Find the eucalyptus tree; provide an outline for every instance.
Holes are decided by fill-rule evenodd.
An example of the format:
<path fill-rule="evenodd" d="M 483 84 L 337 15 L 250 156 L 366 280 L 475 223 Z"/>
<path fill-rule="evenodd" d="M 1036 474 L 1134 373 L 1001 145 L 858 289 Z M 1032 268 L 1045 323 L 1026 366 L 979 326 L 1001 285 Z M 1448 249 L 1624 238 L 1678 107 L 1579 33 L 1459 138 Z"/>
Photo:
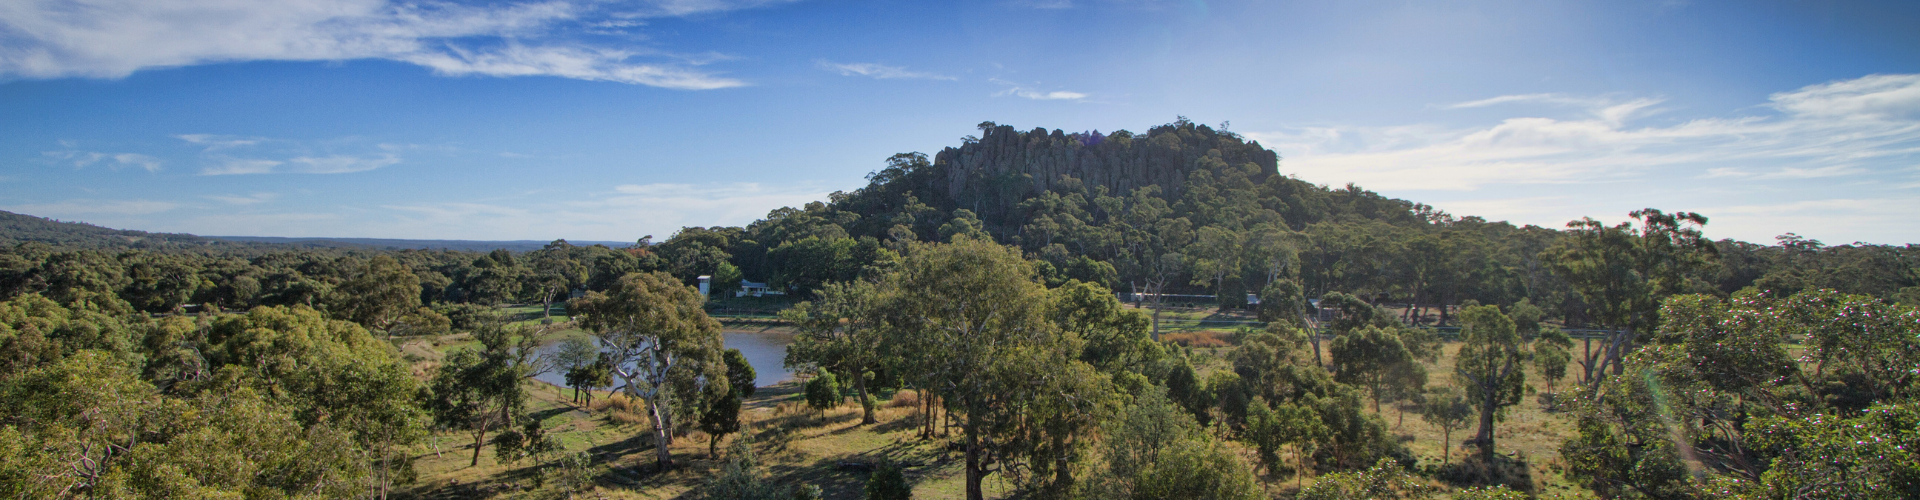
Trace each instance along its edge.
<path fill-rule="evenodd" d="M 529 282 L 522 288 L 540 297 L 543 307 L 542 314 L 544 318 L 551 316 L 552 305 L 556 298 L 565 298 L 574 287 L 582 286 L 587 282 L 589 270 L 586 264 L 576 259 L 574 255 L 574 246 L 562 239 L 550 243 L 541 249 L 530 253 L 527 257 L 530 272 L 526 273 Z"/>
<path fill-rule="evenodd" d="M 605 293 L 592 292 L 570 303 L 569 310 L 579 317 L 582 327 L 592 332 L 609 358 L 610 373 L 619 380 L 621 392 L 645 402 L 653 430 L 657 464 L 663 470 L 672 464 L 670 449 L 675 405 L 697 402 L 675 402 L 673 385 L 696 380 L 710 384 L 727 382 L 722 356 L 723 344 L 719 323 L 708 316 L 702 308 L 704 301 L 697 291 L 664 272 L 628 274 Z"/>
<path fill-rule="evenodd" d="M 793 323 L 797 331 L 793 343 L 787 347 L 786 364 L 791 367 L 810 365 L 847 377 L 855 390 L 863 411 L 862 424 L 875 424 L 874 404 L 868 393 L 866 373 L 880 367 L 885 328 L 880 316 L 881 297 L 875 284 L 856 280 L 848 282 L 830 282 L 819 286 L 812 301 L 801 302 L 781 312 L 781 317 Z"/>
<path fill-rule="evenodd" d="M 367 261 L 354 276 L 341 284 L 334 295 L 337 299 L 333 312 L 343 318 L 358 323 L 367 328 L 384 332 L 389 335 L 407 314 L 415 314 L 420 306 L 421 287 L 419 278 L 408 268 L 388 255 L 379 255 Z"/>
<path fill-rule="evenodd" d="M 1451 432 L 1462 429 L 1475 414 L 1475 403 L 1468 398 L 1466 393 L 1457 387 L 1451 386 L 1430 388 L 1420 411 L 1421 419 L 1443 431 L 1442 445 L 1443 449 L 1443 465 L 1450 461 L 1450 452 L 1454 444 L 1451 440 Z"/>
<path fill-rule="evenodd" d="M 453 351 L 436 370 L 429 382 L 426 405 L 437 423 L 469 433 L 474 439 L 474 450 L 469 466 L 476 465 L 489 433 L 506 430 L 525 422 L 528 392 L 521 382 L 544 371 L 546 361 L 537 354 L 545 332 L 524 327 L 508 328 L 497 320 L 488 322 L 473 331 L 473 336 L 480 344 L 477 349 L 461 349 Z"/>
<path fill-rule="evenodd" d="M 1425 384 L 1425 372 L 1396 332 L 1370 326 L 1349 331 L 1335 338 L 1329 348 L 1336 380 L 1365 387 L 1372 399 L 1374 412 L 1378 413 L 1382 394 L 1396 389 L 1385 387 L 1389 384 L 1404 384 L 1414 389 Z"/>
<path fill-rule="evenodd" d="M 907 369 L 917 372 L 922 383 L 964 413 L 962 425 L 967 499 L 982 499 L 984 478 L 1021 456 L 1010 434 L 1031 411 L 1034 402 L 1051 394 L 1045 388 L 1060 384 L 1052 379 L 1080 372 L 1070 368 L 1079 352 L 1046 317 L 1046 289 L 1035 280 L 1034 268 L 1015 249 L 962 236 L 950 244 L 916 246 L 887 280 L 884 305 L 891 353 L 902 357 Z"/>
<path fill-rule="evenodd" d="M 1616 375 L 1624 369 L 1620 361 L 1633 346 L 1637 333 L 1658 327 L 1660 301 L 1667 296 L 1706 286 L 1695 277 L 1717 254 L 1717 248 L 1700 233 L 1708 218 L 1690 211 L 1667 214 L 1652 208 L 1629 212 L 1634 220 L 1611 226 L 1590 218 L 1568 222 L 1565 238 L 1544 253 L 1554 273 L 1565 280 L 1586 305 L 1588 315 L 1609 330 L 1596 352 L 1589 337 L 1578 361 L 1583 370 L 1582 379 L 1594 391 L 1610 365 Z"/>
<path fill-rule="evenodd" d="M 1493 305 L 1467 307 L 1460 315 L 1463 327 L 1462 336 L 1464 343 L 1456 357 L 1454 378 L 1467 392 L 1478 410 L 1479 424 L 1474 442 L 1480 447 L 1481 456 L 1485 463 L 1491 464 L 1494 455 L 1495 421 L 1505 407 L 1519 403 L 1526 390 L 1524 365 L 1527 355 L 1512 320 Z"/>

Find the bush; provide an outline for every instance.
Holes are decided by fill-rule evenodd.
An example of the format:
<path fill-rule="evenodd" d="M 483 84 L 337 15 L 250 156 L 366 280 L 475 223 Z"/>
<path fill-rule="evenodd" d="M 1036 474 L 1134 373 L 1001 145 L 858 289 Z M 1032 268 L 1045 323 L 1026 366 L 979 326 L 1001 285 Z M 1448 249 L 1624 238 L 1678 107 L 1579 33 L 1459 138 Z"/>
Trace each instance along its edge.
<path fill-rule="evenodd" d="M 917 407 L 921 403 L 918 392 L 913 390 L 903 390 L 895 393 L 888 403 L 888 407 L 901 408 L 912 408 Z"/>
<path fill-rule="evenodd" d="M 805 395 L 808 405 L 815 410 L 824 411 L 838 406 L 842 400 L 840 387 L 835 376 L 829 372 L 822 372 L 821 374 L 808 382 L 805 387 Z"/>
<path fill-rule="evenodd" d="M 869 478 L 865 486 L 867 500 L 910 500 L 912 496 L 911 487 L 907 482 L 901 469 L 891 462 L 883 462 L 879 467 Z"/>
<path fill-rule="evenodd" d="M 1369 469 L 1362 471 L 1332 473 L 1322 476 L 1312 485 L 1302 490 L 1296 498 L 1300 500 L 1336 500 L 1362 498 L 1383 500 L 1390 499 L 1421 499 L 1432 498 L 1435 489 L 1391 459 L 1382 459 Z"/>

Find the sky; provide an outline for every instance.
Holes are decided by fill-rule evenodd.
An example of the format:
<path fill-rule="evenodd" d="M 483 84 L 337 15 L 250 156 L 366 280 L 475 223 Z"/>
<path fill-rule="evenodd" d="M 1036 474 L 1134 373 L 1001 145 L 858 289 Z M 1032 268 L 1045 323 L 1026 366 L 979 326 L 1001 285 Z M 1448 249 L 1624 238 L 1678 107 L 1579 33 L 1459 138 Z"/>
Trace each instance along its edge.
<path fill-rule="evenodd" d="M 1280 173 L 1330 187 L 1350 184 L 1464 215 L 1551 227 L 1585 216 L 1616 222 L 1640 207 L 1703 213 L 1708 236 L 1766 243 L 1789 231 L 1829 243 L 1920 244 L 1920 10 L 1912 1 L 1409 1 L 989 0 L 967 2 L 832 0 L 539 0 L 496 2 L 360 0 L 0 0 L 0 210 L 119 228 L 212 235 L 510 240 L 665 238 L 682 226 L 744 225 L 770 212 L 857 188 L 894 153 L 955 147 L 984 120 L 1029 129 L 1140 131 L 1183 117 L 1236 132 L 1281 154 Z"/>

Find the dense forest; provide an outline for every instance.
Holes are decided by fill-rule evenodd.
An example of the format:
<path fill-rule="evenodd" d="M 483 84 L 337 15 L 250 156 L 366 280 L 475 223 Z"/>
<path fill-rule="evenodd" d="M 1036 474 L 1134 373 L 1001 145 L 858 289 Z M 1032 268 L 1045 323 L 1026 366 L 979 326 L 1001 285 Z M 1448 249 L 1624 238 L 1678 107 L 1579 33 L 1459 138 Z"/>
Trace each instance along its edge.
<path fill-rule="evenodd" d="M 956 453 L 968 500 L 1001 493 L 1046 498 L 1517 498 L 1565 494 L 1609 498 L 1920 498 L 1920 408 L 1913 399 L 1920 371 L 1920 245 L 1827 244 L 1788 233 L 1769 244 L 1703 238 L 1710 214 L 1641 209 L 1620 225 L 1582 219 L 1558 229 L 1493 222 L 1348 186 L 1318 186 L 1287 175 L 1279 155 L 1241 136 L 1184 119 L 1140 133 L 1024 130 L 988 122 L 954 149 L 894 155 L 860 187 L 738 227 L 687 227 L 658 243 L 645 236 L 628 245 L 551 243 L 534 251 L 407 250 L 240 242 L 100 228 L 6 213 L 0 228 L 0 497 L 423 497 L 415 462 L 440 455 L 438 436 L 459 436 L 479 466 L 483 449 L 539 472 L 530 496 L 639 488 L 614 480 L 608 457 L 571 453 L 532 407 L 534 374 L 563 371 L 569 387 L 629 406 L 659 475 L 675 469 L 674 442 L 698 433 L 718 468 L 689 498 L 810 498 L 824 494 L 817 484 L 775 484 L 752 458 L 767 430 L 743 426 L 742 398 L 754 397 L 753 368 L 721 342 L 720 308 L 691 287 L 707 276 L 718 300 L 748 281 L 765 281 L 792 299 L 762 301 L 795 336 L 785 362 L 807 380 L 793 398 L 822 413 L 850 396 L 863 426 L 898 402 L 913 438 Z M 1552 468 L 1579 491 L 1550 490 L 1528 474 L 1544 465 L 1502 447 L 1503 429 L 1523 406 L 1567 422 Z M 1256 318 L 1204 346 L 1162 338 L 1169 298 Z M 1443 454 L 1458 429 L 1475 453 L 1434 461 L 1410 451 L 1401 429 L 1407 413 L 1444 431 Z M 917 490 L 893 462 L 875 465 L 861 498 L 904 498 Z M 406 350 L 410 338 L 450 347 L 426 355 Z M 502 304 L 537 304 L 531 317 L 503 315 Z"/>

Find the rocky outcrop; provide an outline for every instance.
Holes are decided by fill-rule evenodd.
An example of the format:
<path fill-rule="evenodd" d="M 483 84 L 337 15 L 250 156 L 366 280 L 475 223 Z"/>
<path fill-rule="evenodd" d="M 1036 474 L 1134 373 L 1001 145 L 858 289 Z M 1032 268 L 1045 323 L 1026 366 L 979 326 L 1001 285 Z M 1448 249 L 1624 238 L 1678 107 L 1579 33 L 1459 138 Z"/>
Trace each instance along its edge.
<path fill-rule="evenodd" d="M 983 135 L 956 148 L 948 147 L 936 155 L 933 163 L 944 175 L 942 188 L 956 200 L 981 197 L 994 190 L 1008 190 L 997 194 L 1017 198 L 1050 190 L 1068 178 L 1078 179 L 1089 191 L 1100 185 L 1116 195 L 1149 185 L 1159 185 L 1167 199 L 1178 198 L 1186 183 L 1186 178 L 1194 169 L 1257 166 L 1256 183 L 1277 172 L 1278 155 L 1234 134 L 1183 121 L 1155 128 L 1141 136 L 1121 131 L 1107 136 L 1098 132 L 1072 133 L 1041 128 L 1021 132 L 1010 126 L 982 124 Z"/>

